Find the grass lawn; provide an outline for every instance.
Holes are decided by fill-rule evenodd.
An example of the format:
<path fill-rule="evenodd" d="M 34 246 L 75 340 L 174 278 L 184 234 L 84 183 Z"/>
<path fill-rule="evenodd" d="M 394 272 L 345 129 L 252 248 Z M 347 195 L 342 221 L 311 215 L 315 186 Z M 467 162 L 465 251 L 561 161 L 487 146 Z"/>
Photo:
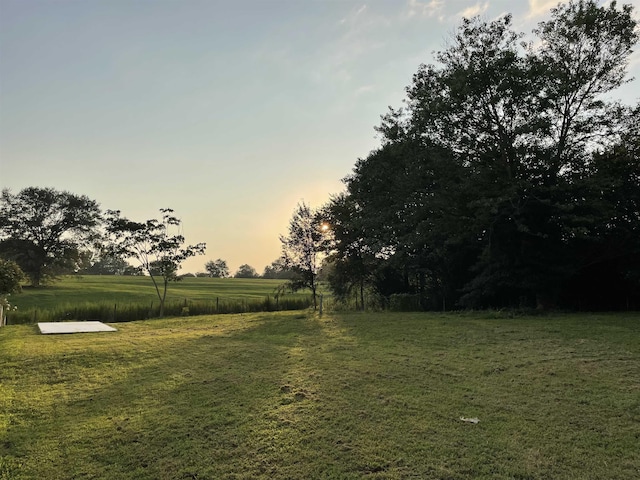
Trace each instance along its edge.
<path fill-rule="evenodd" d="M 640 479 L 640 315 L 564 315 L 508 319 L 482 314 L 446 315 L 415 313 L 351 313 L 317 316 L 306 312 L 224 315 L 119 323 L 115 333 L 42 336 L 32 324 L 0 328 L 0 479 L 464 479 Z M 460 421 L 460 417 L 478 417 L 478 424 Z"/>

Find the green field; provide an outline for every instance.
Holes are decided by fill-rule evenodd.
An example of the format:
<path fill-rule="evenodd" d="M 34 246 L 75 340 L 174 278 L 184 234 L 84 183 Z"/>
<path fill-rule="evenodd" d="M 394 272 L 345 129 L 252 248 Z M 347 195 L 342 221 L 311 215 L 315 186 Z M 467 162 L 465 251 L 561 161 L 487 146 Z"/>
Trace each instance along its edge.
<path fill-rule="evenodd" d="M 492 314 L 451 314 L 355 313 L 315 315 L 309 312 L 280 312 L 258 314 L 205 316 L 121 323 L 115 333 L 42 336 L 32 324 L 0 328 L 0 478 L 5 479 L 476 479 L 640 479 L 640 315 L 560 315 L 545 317 L 491 318 Z M 480 419 L 477 424 L 462 421 L 460 417 Z"/>
<path fill-rule="evenodd" d="M 157 309 L 159 303 L 157 294 L 150 278 L 141 276 L 100 276 L 87 275 L 63 277 L 51 285 L 39 288 L 24 288 L 22 293 L 12 295 L 10 299 L 12 304 L 18 307 L 17 311 L 8 314 L 8 323 L 33 323 L 40 321 L 74 320 L 82 311 L 89 312 L 87 318 L 76 318 L 81 320 L 92 319 L 113 321 L 114 315 L 117 320 L 133 309 L 141 307 L 147 315 L 152 307 Z M 191 311 L 195 311 L 193 303 L 227 306 L 226 311 L 241 311 L 243 305 L 257 305 L 268 297 L 275 303 L 275 293 L 277 288 L 285 282 L 281 280 L 257 279 L 215 278 L 185 278 L 180 281 L 169 283 L 166 304 L 177 306 L 191 306 Z M 307 300 L 309 296 L 308 292 L 288 293 L 280 301 L 280 303 Z M 96 313 L 92 306 L 101 306 Z M 147 318 L 153 314 L 133 319 Z"/>
<path fill-rule="evenodd" d="M 157 295 L 150 278 L 141 276 L 113 276 L 85 275 L 83 276 L 66 276 L 48 286 L 40 288 L 25 288 L 21 294 L 12 295 L 12 301 L 22 309 L 37 308 L 45 309 L 54 307 L 62 303 L 104 302 L 115 303 L 132 303 L 157 301 Z M 276 288 L 284 282 L 280 280 L 258 279 L 215 278 L 185 278 L 180 281 L 169 283 L 167 302 L 178 301 L 186 298 L 190 300 L 215 300 L 216 298 L 235 299 L 243 299 L 262 298 L 268 295 L 273 295 Z"/>

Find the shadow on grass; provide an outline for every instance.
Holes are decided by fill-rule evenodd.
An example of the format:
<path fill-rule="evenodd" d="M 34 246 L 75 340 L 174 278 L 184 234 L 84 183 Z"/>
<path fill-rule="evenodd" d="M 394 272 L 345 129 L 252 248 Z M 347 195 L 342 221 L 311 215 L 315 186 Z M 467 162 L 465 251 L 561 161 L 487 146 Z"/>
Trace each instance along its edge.
<path fill-rule="evenodd" d="M 225 325 L 220 329 L 214 324 L 197 331 L 194 337 L 159 324 L 153 324 L 157 329 L 130 338 L 125 334 L 99 338 L 104 347 L 83 348 L 77 337 L 49 337 L 61 346 L 54 354 L 12 367 L 37 377 L 40 384 L 30 399 L 24 392 L 16 395 L 5 438 L 0 446 L 0 452 L 5 459 L 4 470 L 10 478 L 181 478 L 181 471 L 194 464 L 199 468 L 247 446 L 241 437 L 251 420 L 279 387 L 272 379 L 287 361 L 288 338 L 307 332 L 279 328 L 276 324 L 264 334 L 272 337 L 258 341 L 260 319 L 245 325 Z M 297 315 L 287 317 L 290 324 L 306 317 Z M 5 372 L 8 377 L 20 374 Z"/>
<path fill-rule="evenodd" d="M 640 348 L 628 335 L 640 333 L 637 322 L 599 318 L 587 325 L 579 319 L 521 321 L 483 320 L 419 314 L 397 315 L 337 315 L 265 314 L 200 321 L 149 322 L 128 325 L 112 336 L 55 339 L 59 348 L 37 355 L 38 347 L 52 341 L 34 338 L 33 359 L 11 355 L 11 365 L 1 373 L 15 391 L 8 409 L 6 434 L 0 444 L 3 478 L 105 478 L 109 479 L 240 478 L 569 478 L 588 472 L 605 478 L 613 473 L 603 460 L 615 461 L 615 477 L 631 479 L 640 467 L 640 461 L 633 454 L 639 433 L 640 407 L 637 398 L 638 358 Z M 19 389 L 19 381 L 24 376 L 37 379 L 34 390 Z M 477 426 L 460 421 L 460 416 L 481 418 Z"/>

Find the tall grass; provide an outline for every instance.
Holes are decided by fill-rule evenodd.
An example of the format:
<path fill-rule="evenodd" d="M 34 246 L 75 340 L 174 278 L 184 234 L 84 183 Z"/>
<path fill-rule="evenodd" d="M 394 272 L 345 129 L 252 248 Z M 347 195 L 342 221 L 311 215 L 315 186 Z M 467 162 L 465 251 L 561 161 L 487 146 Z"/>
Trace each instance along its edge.
<path fill-rule="evenodd" d="M 7 324 L 31 324 L 39 322 L 52 322 L 68 320 L 80 321 L 95 320 L 106 322 L 125 322 L 155 318 L 159 317 L 159 301 L 124 303 L 96 302 L 66 303 L 45 309 L 32 308 L 27 310 L 18 310 L 10 312 L 7 316 Z M 170 301 L 165 304 L 165 317 L 238 313 L 300 310 L 308 308 L 313 304 L 311 296 L 274 297 L 270 295 L 263 298 L 228 299 L 218 298 L 214 301 L 184 299 L 180 301 Z"/>
<path fill-rule="evenodd" d="M 95 320 L 113 322 L 125 322 L 159 317 L 159 301 L 152 283 L 148 277 L 105 276 L 87 275 L 64 277 L 52 285 L 41 288 L 26 288 L 12 299 L 18 309 L 7 314 L 8 324 L 27 324 L 71 320 Z M 298 293 L 277 296 L 273 295 L 282 280 L 246 279 L 186 278 L 182 282 L 170 283 L 165 304 L 165 316 L 187 316 L 223 313 L 237 313 L 304 309 L 313 304 L 309 293 Z"/>

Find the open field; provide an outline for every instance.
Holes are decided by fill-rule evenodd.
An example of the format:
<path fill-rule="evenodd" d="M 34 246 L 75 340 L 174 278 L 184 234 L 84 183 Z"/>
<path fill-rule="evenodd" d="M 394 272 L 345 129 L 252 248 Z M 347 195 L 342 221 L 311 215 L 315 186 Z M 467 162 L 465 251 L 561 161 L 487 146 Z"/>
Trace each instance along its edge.
<path fill-rule="evenodd" d="M 333 314 L 319 317 L 305 312 L 207 316 L 121 323 L 116 333 L 39 336 L 31 325 L 0 328 L 0 479 L 14 479 L 383 479 L 640 479 L 640 315 L 560 315 L 547 317 L 491 318 L 491 314 Z M 478 424 L 463 422 L 459 417 L 479 418 Z"/>
<path fill-rule="evenodd" d="M 39 288 L 24 288 L 22 293 L 10 296 L 11 303 L 19 309 L 8 314 L 8 323 L 34 323 L 38 321 L 81 320 L 93 319 L 107 321 L 123 321 L 149 318 L 156 315 L 159 303 L 156 291 L 150 278 L 141 276 L 112 276 L 87 275 L 63 277 L 51 285 Z M 169 284 L 166 302 L 168 312 L 173 311 L 179 314 L 183 306 L 190 306 L 192 314 L 204 309 L 208 314 L 213 309 L 224 313 L 243 311 L 243 306 L 248 306 L 244 311 L 258 310 L 262 310 L 267 296 L 275 306 L 274 295 L 277 287 L 283 284 L 284 280 L 220 278 L 186 278 Z M 310 302 L 308 292 L 299 292 L 294 294 L 288 293 L 278 302 L 283 309 L 294 309 L 297 303 L 307 306 Z M 286 303 L 293 304 L 287 308 Z M 275 307 L 266 309 L 280 309 Z"/>
<path fill-rule="evenodd" d="M 21 294 L 12 295 L 12 299 L 22 310 L 35 307 L 43 309 L 51 308 L 63 303 L 106 302 L 129 303 L 157 301 L 157 295 L 150 278 L 142 276 L 113 276 L 86 275 L 82 276 L 66 276 L 48 286 L 40 288 L 25 288 Z M 214 278 L 186 278 L 176 282 L 170 282 L 166 301 L 179 301 L 187 298 L 191 300 L 214 300 L 218 297 L 229 299 L 246 299 L 263 298 L 268 295 L 273 295 L 275 288 L 285 282 L 281 280 L 258 279 Z"/>

